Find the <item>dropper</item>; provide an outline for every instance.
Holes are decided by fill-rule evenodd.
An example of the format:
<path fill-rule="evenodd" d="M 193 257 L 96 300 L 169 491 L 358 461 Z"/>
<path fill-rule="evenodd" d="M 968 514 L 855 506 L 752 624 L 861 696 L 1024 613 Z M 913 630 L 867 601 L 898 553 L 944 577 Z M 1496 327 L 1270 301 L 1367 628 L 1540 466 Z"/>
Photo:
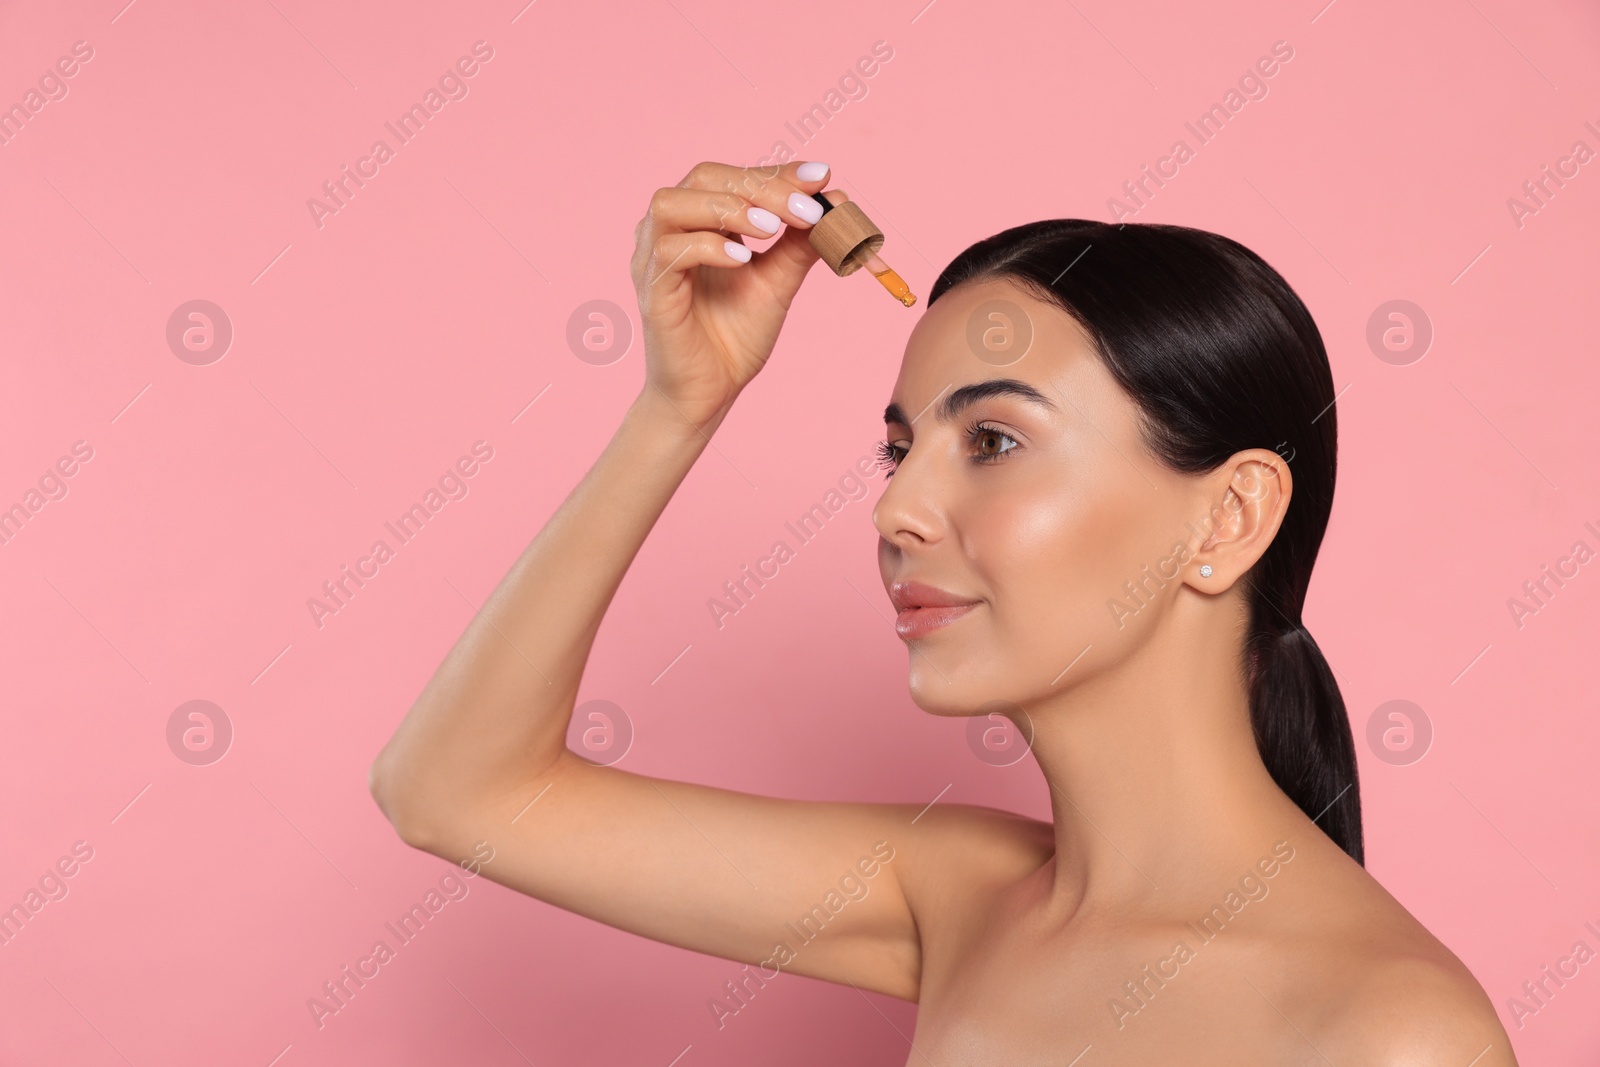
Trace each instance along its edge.
<path fill-rule="evenodd" d="M 905 306 L 910 307 L 915 304 L 916 298 L 905 281 L 874 252 L 868 251 L 862 259 L 863 264 L 883 286 Z"/>
<path fill-rule="evenodd" d="M 914 306 L 916 298 L 905 281 L 876 254 L 884 242 L 884 235 L 852 200 L 835 206 L 821 192 L 810 194 L 823 207 L 823 216 L 811 229 L 809 238 L 837 275 L 844 276 L 864 266 L 905 307 Z"/>

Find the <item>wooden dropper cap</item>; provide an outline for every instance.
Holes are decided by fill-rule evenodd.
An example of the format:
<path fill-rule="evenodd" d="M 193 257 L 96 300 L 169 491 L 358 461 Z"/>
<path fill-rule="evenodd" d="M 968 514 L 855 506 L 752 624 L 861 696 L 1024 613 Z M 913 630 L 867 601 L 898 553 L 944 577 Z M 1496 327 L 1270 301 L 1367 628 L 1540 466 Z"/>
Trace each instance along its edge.
<path fill-rule="evenodd" d="M 879 252 L 885 241 L 885 236 L 852 200 L 834 206 L 821 192 L 811 194 L 823 207 L 824 215 L 809 231 L 809 241 L 838 276 L 847 276 L 860 268 L 867 254 Z"/>

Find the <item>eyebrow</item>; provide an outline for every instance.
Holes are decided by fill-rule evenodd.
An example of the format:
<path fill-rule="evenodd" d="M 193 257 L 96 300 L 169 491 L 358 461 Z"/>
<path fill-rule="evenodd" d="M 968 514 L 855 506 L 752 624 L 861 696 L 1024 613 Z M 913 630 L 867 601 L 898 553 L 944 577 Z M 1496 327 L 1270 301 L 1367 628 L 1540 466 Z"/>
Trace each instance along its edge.
<path fill-rule="evenodd" d="M 1039 405 L 1053 412 L 1058 410 L 1057 405 L 1031 385 L 1016 379 L 1002 378 L 985 380 L 958 388 L 943 398 L 937 410 L 937 418 L 943 421 L 953 421 L 963 411 L 977 401 L 996 396 L 1013 396 Z M 885 409 L 884 418 L 886 424 L 912 425 L 912 420 L 906 417 L 904 410 L 898 403 L 891 402 Z"/>

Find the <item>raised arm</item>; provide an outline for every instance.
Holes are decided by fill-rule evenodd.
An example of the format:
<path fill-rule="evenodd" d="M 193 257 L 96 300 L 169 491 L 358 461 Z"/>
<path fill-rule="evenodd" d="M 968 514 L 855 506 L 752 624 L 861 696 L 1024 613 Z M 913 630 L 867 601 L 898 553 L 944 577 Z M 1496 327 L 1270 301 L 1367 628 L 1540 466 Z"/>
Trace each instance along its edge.
<path fill-rule="evenodd" d="M 701 163 L 677 186 L 658 190 L 637 230 L 632 268 L 643 322 L 647 381 L 606 450 L 509 570 L 449 653 L 371 769 L 371 793 L 405 842 L 456 862 L 481 853 L 480 840 L 494 849 L 484 875 L 552 904 L 654 939 L 757 965 L 768 978 L 777 968 L 916 999 L 922 953 L 910 886 L 936 883 L 936 872 L 960 868 L 963 842 L 986 854 L 1037 863 L 1038 834 L 1015 817 L 945 804 L 918 818 L 920 805 L 815 803 L 756 796 L 596 766 L 567 751 L 564 741 L 586 660 L 607 606 L 642 542 L 739 393 L 765 363 L 795 293 L 817 256 L 806 239 L 807 217 L 792 210 L 791 192 L 807 198 L 825 182 L 800 180 L 793 163 L 773 172 Z M 724 247 L 727 236 L 769 236 L 752 221 L 752 206 L 770 212 L 791 226 L 771 248 L 746 264 Z"/>
<path fill-rule="evenodd" d="M 429 841 L 466 806 L 497 800 L 556 770 L 564 758 L 568 722 L 594 637 L 616 589 L 646 536 L 730 407 L 769 357 L 794 294 L 817 256 L 805 237 L 806 219 L 791 209 L 789 194 L 819 189 L 823 181 L 798 182 L 795 164 L 769 173 L 703 162 L 675 187 L 657 189 L 636 229 L 631 270 L 641 309 L 646 382 L 608 447 L 511 568 L 448 654 L 372 767 L 371 788 L 381 808 L 408 840 Z M 727 235 L 765 235 L 755 222 L 780 219 L 792 226 L 772 248 L 747 264 L 731 253 Z"/>

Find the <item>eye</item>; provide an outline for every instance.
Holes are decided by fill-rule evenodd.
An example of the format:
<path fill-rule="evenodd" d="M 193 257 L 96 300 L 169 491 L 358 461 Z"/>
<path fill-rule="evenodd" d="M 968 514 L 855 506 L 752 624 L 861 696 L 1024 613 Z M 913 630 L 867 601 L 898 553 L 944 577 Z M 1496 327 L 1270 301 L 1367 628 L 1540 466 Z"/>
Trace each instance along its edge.
<path fill-rule="evenodd" d="M 885 440 L 878 443 L 877 450 L 879 458 L 877 466 L 885 471 L 885 478 L 892 477 L 894 469 L 903 458 L 905 450 Z"/>
<path fill-rule="evenodd" d="M 991 462 L 996 460 L 1018 446 L 1018 442 L 1008 434 L 997 428 L 981 423 L 973 423 L 967 430 L 968 440 L 981 451 L 973 458 L 977 462 Z M 1011 447 L 995 446 L 995 451 L 982 451 L 988 442 L 996 438 L 1011 442 Z"/>
<path fill-rule="evenodd" d="M 973 457 L 974 462 L 983 463 L 993 462 L 1020 445 L 1015 438 L 998 428 L 981 423 L 974 423 L 965 430 L 968 440 L 979 452 Z M 907 449 L 884 440 L 877 443 L 878 467 L 885 470 L 885 477 L 891 477 L 900 462 L 904 460 Z"/>

